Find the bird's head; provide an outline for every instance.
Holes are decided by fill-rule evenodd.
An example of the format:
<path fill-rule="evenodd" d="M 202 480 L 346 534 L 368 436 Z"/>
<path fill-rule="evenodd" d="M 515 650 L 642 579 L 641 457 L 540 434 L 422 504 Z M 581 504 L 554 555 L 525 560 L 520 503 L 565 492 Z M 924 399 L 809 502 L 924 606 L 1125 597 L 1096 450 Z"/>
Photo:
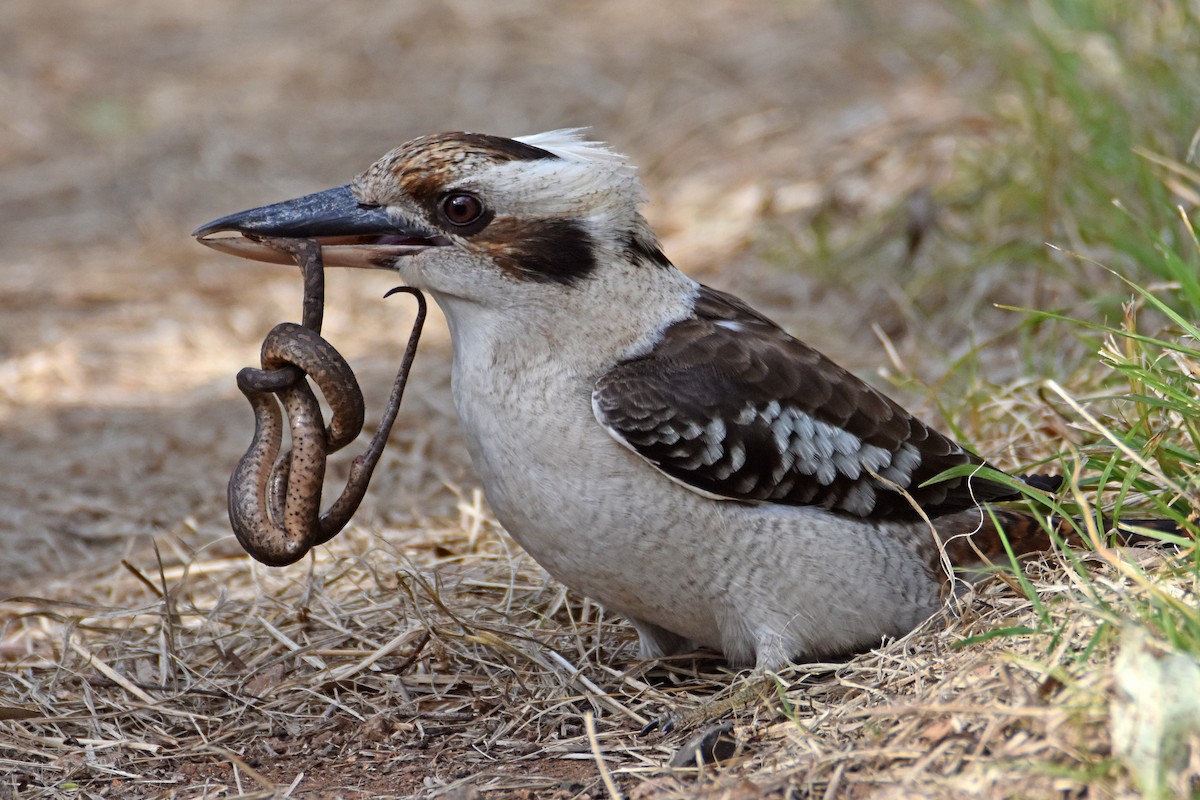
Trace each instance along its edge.
<path fill-rule="evenodd" d="M 213 248 L 258 261 L 289 262 L 288 256 L 256 242 L 256 237 L 313 238 L 321 243 L 326 265 L 398 270 L 407 283 L 432 292 L 441 301 L 489 304 L 524 293 L 568 292 L 592 280 L 606 263 L 642 264 L 647 270 L 669 266 L 639 210 L 643 192 L 632 165 L 602 144 L 585 141 L 578 130 L 562 130 L 513 139 L 473 133 L 447 133 L 417 138 L 389 152 L 348 185 L 224 217 L 199 228 L 194 235 Z M 241 236 L 222 237 L 228 231 Z"/>

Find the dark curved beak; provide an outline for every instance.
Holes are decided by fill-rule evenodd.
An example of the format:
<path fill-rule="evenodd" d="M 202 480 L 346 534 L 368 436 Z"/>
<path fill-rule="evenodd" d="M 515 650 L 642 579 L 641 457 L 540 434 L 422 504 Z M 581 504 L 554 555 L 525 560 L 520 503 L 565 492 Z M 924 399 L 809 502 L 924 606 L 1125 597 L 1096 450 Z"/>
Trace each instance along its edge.
<path fill-rule="evenodd" d="M 192 233 L 201 243 L 220 251 L 245 258 L 273 263 L 293 263 L 292 256 L 259 242 L 260 238 L 308 238 L 320 242 L 325 265 L 332 266 L 394 269 L 399 258 L 421 252 L 430 247 L 449 245 L 450 241 L 436 232 L 380 207 L 360 204 L 347 185 L 293 199 L 228 215 L 201 226 Z M 227 232 L 241 235 L 217 238 L 213 235 Z"/>

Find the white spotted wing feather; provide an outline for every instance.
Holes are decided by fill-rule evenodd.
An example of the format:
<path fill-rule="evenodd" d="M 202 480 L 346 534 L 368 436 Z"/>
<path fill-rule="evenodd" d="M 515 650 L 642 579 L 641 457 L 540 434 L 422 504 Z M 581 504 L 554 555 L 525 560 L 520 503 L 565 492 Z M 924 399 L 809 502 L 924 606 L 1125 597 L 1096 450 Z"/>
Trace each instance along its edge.
<path fill-rule="evenodd" d="M 899 486 L 932 517 L 1009 495 L 1008 488 L 979 479 L 957 478 L 922 487 L 922 483 L 957 464 L 981 465 L 983 461 L 908 413 L 888 398 L 801 342 L 734 297 L 702 287 L 692 316 L 670 325 L 649 353 L 620 363 L 597 380 L 592 397 L 594 414 L 611 435 L 677 482 L 711 498 L 817 506 L 863 518 L 916 517 L 912 502 L 894 488 Z"/>

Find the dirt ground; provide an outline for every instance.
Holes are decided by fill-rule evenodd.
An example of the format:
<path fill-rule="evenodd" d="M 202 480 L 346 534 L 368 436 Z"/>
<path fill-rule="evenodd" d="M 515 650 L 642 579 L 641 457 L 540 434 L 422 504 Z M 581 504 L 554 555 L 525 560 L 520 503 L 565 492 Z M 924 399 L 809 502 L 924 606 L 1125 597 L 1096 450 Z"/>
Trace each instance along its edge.
<path fill-rule="evenodd" d="M 902 353 L 915 345 L 888 300 L 889 275 L 849 290 L 759 245 L 774 226 L 801 227 L 816 213 L 834 213 L 841 223 L 880 218 L 944 179 L 956 140 L 970 128 L 965 76 L 948 76 L 912 59 L 911 45 L 940 21 L 938 3 L 796 1 L 748 5 L 724 0 L 649 3 L 630 0 L 565 6 L 541 0 L 439 3 L 295 0 L 289 3 L 8 0 L 0 10 L 0 596 L 36 595 L 76 583 L 89 598 L 121 558 L 144 561 L 153 542 L 167 565 L 239 554 L 225 515 L 224 484 L 252 429 L 251 413 L 232 382 L 238 368 L 255 362 L 260 339 L 275 322 L 297 316 L 301 288 L 293 270 L 233 260 L 196 245 L 188 233 L 215 216 L 343 183 L 392 146 L 416 135 L 455 128 L 511 135 L 583 125 L 638 162 L 652 202 L 647 211 L 673 261 L 702 280 L 747 296 L 797 333 L 867 377 L 887 362 L 869 323 L 882 323 Z M 391 446 L 357 522 L 385 540 L 415 528 L 455 525 L 477 486 L 449 408 L 447 333 L 433 316 Z M 412 315 L 403 299 L 379 299 L 394 284 L 386 275 L 330 274 L 325 333 L 355 365 L 374 413 L 387 390 Z M 877 251 L 903 254 L 904 218 L 871 234 Z M 596 774 L 591 760 L 555 762 L 565 782 Z M 310 770 L 303 791 L 320 793 L 322 776 L 339 772 L 336 761 Z"/>

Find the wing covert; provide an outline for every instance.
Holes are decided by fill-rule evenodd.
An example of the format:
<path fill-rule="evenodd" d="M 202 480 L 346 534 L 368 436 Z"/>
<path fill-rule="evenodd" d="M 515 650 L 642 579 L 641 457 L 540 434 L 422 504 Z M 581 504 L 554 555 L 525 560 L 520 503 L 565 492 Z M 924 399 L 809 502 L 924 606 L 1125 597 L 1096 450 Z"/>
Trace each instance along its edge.
<path fill-rule="evenodd" d="M 819 506 L 860 517 L 916 517 L 912 504 L 887 482 L 903 487 L 931 517 L 1010 495 L 1009 488 L 981 479 L 957 478 L 921 488 L 922 482 L 955 465 L 985 463 L 916 418 L 869 385 L 792 336 L 735 297 L 702 286 L 693 316 L 670 325 L 650 352 L 617 365 L 596 382 L 592 399 L 596 419 L 618 440 L 672 478 L 701 493 L 736 500 Z"/>

